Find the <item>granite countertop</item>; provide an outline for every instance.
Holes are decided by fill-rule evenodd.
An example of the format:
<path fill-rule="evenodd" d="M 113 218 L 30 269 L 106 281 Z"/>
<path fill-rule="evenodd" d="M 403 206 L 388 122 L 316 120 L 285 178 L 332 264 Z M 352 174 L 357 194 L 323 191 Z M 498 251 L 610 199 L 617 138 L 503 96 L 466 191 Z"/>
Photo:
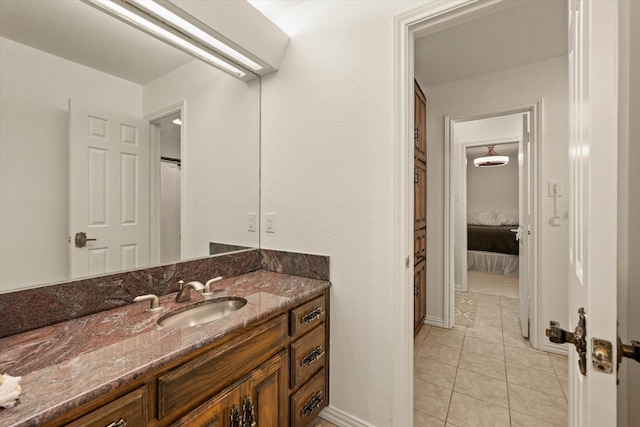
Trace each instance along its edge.
<path fill-rule="evenodd" d="M 13 408 L 0 409 L 0 426 L 33 426 L 40 425 L 52 419 L 184 356 L 252 323 L 289 308 L 310 296 L 318 293 L 330 286 L 328 281 L 307 278 L 265 271 L 259 271 L 216 282 L 212 296 L 204 296 L 199 292 L 193 292 L 190 303 L 174 303 L 175 293 L 160 297 L 162 309 L 155 312 L 146 311 L 150 302 L 140 302 L 7 337 L 0 339 L 0 373 L 23 377 L 21 383 L 23 391 L 20 400 Z M 168 313 L 180 310 L 208 299 L 227 296 L 244 297 L 248 302 L 243 308 L 215 321 L 191 327 L 178 329 L 164 328 L 157 325 L 157 320 Z"/>

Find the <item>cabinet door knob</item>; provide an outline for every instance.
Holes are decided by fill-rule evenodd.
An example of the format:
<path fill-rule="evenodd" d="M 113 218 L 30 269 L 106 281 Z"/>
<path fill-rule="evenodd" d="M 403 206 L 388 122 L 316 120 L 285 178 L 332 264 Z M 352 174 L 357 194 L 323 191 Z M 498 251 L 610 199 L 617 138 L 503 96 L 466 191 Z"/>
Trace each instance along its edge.
<path fill-rule="evenodd" d="M 310 400 L 300 411 L 300 417 L 303 418 L 310 415 L 323 403 L 324 399 L 324 394 L 322 391 L 318 391 Z"/>
<path fill-rule="evenodd" d="M 121 417 L 119 420 L 111 422 L 104 427 L 124 427 L 127 425 L 127 421 L 123 418 Z"/>
<path fill-rule="evenodd" d="M 322 307 L 318 307 L 303 316 L 300 320 L 300 324 L 305 324 L 311 322 L 320 318 L 324 313 L 324 311 Z"/>

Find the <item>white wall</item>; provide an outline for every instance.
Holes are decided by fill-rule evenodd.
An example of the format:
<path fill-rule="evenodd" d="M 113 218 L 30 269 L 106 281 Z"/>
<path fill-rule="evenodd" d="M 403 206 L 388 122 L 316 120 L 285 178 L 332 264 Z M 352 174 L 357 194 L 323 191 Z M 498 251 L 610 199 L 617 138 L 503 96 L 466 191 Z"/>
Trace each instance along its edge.
<path fill-rule="evenodd" d="M 68 99 L 140 116 L 142 110 L 142 87 L 138 85 L 0 37 L 0 292 L 68 279 L 68 146 Z"/>
<path fill-rule="evenodd" d="M 444 115 L 458 116 L 513 107 L 542 100 L 541 173 L 544 186 L 550 179 L 568 183 L 568 154 L 567 57 L 559 57 L 553 59 L 438 86 L 425 88 L 427 101 L 428 121 L 427 173 L 428 191 L 427 209 L 429 213 L 427 224 L 427 253 L 432 254 L 427 261 L 427 316 L 432 319 L 442 319 L 444 311 L 443 284 L 444 203 Z M 538 279 L 542 289 L 542 303 L 544 307 L 540 327 L 552 320 L 566 321 L 568 317 L 566 305 L 567 294 L 566 285 L 568 254 L 568 229 L 565 217 L 560 227 L 552 227 L 548 222 L 553 214 L 553 199 L 547 198 L 543 188 L 543 197 L 541 197 L 542 229 L 538 231 L 541 244 L 540 257 L 541 274 Z M 566 197 L 557 199 L 559 215 L 565 215 L 568 209 Z"/>
<path fill-rule="evenodd" d="M 236 79 L 200 61 L 194 61 L 144 86 L 144 115 L 150 115 L 183 101 L 187 104 L 182 116 L 185 138 L 181 142 L 183 147 L 182 166 L 183 192 L 189 203 L 182 208 L 183 225 L 187 226 L 182 235 L 184 247 L 183 259 L 209 255 L 209 241 L 255 247 L 259 246 L 258 233 L 247 231 L 247 213 L 258 212 L 259 189 L 260 91 L 259 78 L 246 83 Z"/>
<path fill-rule="evenodd" d="M 495 168 L 479 168 L 474 166 L 473 162 L 473 158 L 469 158 L 466 165 L 467 175 L 467 213 L 488 212 L 497 212 L 509 214 L 518 214 L 518 202 L 519 193 L 518 160 L 517 155 L 509 155 L 509 164 Z M 500 144 L 494 148 L 501 155 L 505 155 L 500 149 Z M 465 221 L 466 217 L 462 215 L 462 220 Z"/>
<path fill-rule="evenodd" d="M 379 427 L 391 426 L 393 330 L 392 311 L 393 292 L 401 285 L 393 280 L 393 194 L 394 168 L 393 17 L 425 2 L 403 2 L 307 1 L 290 10 L 278 23 L 292 36 L 278 73 L 263 78 L 262 113 L 262 212 L 276 213 L 276 233 L 262 233 L 261 247 L 324 254 L 331 256 L 331 378 L 330 399 L 332 407 Z"/>

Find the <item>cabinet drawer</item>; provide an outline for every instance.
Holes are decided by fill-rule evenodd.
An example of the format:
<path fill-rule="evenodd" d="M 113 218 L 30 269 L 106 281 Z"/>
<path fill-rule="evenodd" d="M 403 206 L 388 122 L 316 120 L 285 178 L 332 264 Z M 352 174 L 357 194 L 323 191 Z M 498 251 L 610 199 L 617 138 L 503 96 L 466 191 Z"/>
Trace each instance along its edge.
<path fill-rule="evenodd" d="M 238 338 L 216 348 L 202 356 L 183 365 L 163 375 L 158 378 L 158 414 L 161 419 L 173 413 L 182 413 L 210 397 L 232 382 L 237 380 L 268 359 L 285 346 L 287 335 L 287 321 L 286 316 L 282 315 L 252 330 Z"/>
<path fill-rule="evenodd" d="M 325 363 L 325 324 L 323 323 L 299 339 L 295 342 L 291 344 L 290 352 L 291 370 L 290 374 L 291 384 L 291 389 L 294 389 L 301 384 L 320 368 L 324 367 Z"/>
<path fill-rule="evenodd" d="M 147 403 L 146 385 L 121 397 L 103 406 L 67 425 L 69 427 L 98 427 L 127 425 L 132 426 L 145 426 L 147 418 Z"/>
<path fill-rule="evenodd" d="M 304 427 L 310 424 L 316 417 L 322 408 L 326 406 L 325 372 L 322 368 L 313 378 L 291 397 L 290 409 L 291 413 L 290 420 L 291 427 Z"/>
<path fill-rule="evenodd" d="M 324 296 L 321 296 L 311 301 L 310 301 L 291 311 L 290 318 L 290 333 L 291 337 L 295 338 L 302 335 L 307 331 L 313 328 L 324 321 L 326 309 Z"/>

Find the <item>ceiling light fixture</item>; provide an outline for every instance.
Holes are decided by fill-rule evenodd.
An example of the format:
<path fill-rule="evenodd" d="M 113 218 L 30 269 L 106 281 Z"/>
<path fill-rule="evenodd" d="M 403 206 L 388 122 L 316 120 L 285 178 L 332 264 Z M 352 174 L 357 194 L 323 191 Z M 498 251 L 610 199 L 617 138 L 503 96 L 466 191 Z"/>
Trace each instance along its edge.
<path fill-rule="evenodd" d="M 509 156 L 501 156 L 497 154 L 494 150 L 494 146 L 487 146 L 488 151 L 486 155 L 482 157 L 474 158 L 474 167 L 496 167 L 505 165 L 509 163 Z"/>
<path fill-rule="evenodd" d="M 180 118 L 177 118 L 172 121 L 172 123 L 173 123 L 180 126 L 182 125 L 182 122 Z"/>
<path fill-rule="evenodd" d="M 85 0 L 91 3 L 142 29 L 160 39 L 171 44 L 196 57 L 236 77 L 240 78 L 244 77 L 248 74 L 238 67 L 218 57 L 188 40 L 179 36 L 173 32 L 153 22 L 151 16 L 143 16 L 137 12 L 123 6 L 123 2 L 117 2 L 110 0 Z M 175 32 L 186 32 L 186 30 L 180 28 L 175 24 Z M 167 24 L 168 28 L 173 28 Z"/>

